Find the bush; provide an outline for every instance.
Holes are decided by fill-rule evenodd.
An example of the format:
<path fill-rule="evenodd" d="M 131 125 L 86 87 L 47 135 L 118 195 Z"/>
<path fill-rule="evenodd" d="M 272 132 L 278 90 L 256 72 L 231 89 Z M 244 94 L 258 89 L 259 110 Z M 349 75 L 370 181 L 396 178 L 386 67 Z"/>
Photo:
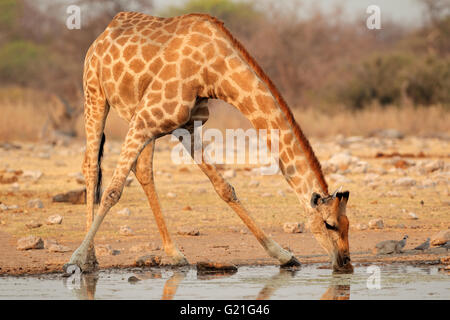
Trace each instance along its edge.
<path fill-rule="evenodd" d="M 0 48 L 0 82 L 4 82 L 6 84 L 13 82 L 17 84 L 27 84 L 31 78 L 39 78 L 38 76 L 42 66 L 42 63 L 47 60 L 47 56 L 46 51 L 43 47 L 24 40 L 16 40 L 7 43 Z"/>
<path fill-rule="evenodd" d="M 450 58 L 440 59 L 434 56 L 430 56 L 416 64 L 411 73 L 408 80 L 407 93 L 408 97 L 412 100 L 415 105 L 428 105 L 437 104 L 450 105 Z"/>
<path fill-rule="evenodd" d="M 383 106 L 394 104 L 401 105 L 406 98 L 415 105 L 450 104 L 450 59 L 433 56 L 424 57 L 420 55 L 412 55 L 404 53 L 385 53 L 374 57 L 360 64 L 356 64 L 351 79 L 340 87 L 339 98 L 354 109 L 361 109 L 374 103 Z"/>

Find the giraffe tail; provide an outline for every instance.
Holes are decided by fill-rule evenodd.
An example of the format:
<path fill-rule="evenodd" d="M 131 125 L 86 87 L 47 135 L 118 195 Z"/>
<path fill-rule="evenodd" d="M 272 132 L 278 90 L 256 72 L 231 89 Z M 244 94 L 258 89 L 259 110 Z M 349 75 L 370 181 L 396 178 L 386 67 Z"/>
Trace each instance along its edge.
<path fill-rule="evenodd" d="M 95 198 L 94 202 L 95 204 L 99 204 L 101 199 L 101 193 L 102 177 L 102 173 L 101 162 L 103 155 L 104 146 L 105 142 L 105 135 L 103 132 L 102 135 L 99 151 L 97 165 L 98 163 L 98 176 L 97 183 L 95 187 Z"/>

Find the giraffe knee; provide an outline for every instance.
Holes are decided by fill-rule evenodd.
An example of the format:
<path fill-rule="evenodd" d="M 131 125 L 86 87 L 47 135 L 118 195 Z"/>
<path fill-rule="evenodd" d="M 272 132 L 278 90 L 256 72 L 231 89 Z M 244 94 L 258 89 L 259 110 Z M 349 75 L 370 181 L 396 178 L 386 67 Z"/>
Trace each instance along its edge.
<path fill-rule="evenodd" d="M 225 182 L 226 183 L 221 184 L 217 190 L 216 188 L 216 190 L 219 195 L 224 201 L 228 203 L 231 202 L 235 202 L 238 200 L 236 196 L 234 188 L 229 183 Z"/>
<path fill-rule="evenodd" d="M 117 189 L 119 188 L 115 188 L 113 189 L 105 191 L 102 201 L 104 205 L 104 206 L 109 208 L 115 205 L 119 200 L 121 196 L 121 190 Z"/>

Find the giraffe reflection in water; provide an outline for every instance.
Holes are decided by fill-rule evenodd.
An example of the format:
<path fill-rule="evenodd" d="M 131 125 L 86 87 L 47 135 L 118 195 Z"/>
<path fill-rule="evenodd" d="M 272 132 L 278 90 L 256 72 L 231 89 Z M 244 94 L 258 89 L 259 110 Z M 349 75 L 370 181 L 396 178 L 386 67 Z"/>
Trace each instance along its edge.
<path fill-rule="evenodd" d="M 279 273 L 267 279 L 265 285 L 254 298 L 257 300 L 266 300 L 271 299 L 275 292 L 283 287 L 287 287 L 297 273 L 298 270 L 280 269 Z M 333 275 L 328 288 L 321 297 L 321 300 L 349 300 L 350 296 L 350 276 Z M 94 274 L 82 274 L 78 288 L 71 288 L 79 300 L 91 300 L 95 299 L 96 288 L 98 280 L 98 276 Z M 173 300 L 181 283 L 187 276 L 187 270 L 173 270 L 173 274 L 165 282 L 162 292 L 161 300 Z M 219 278 L 230 277 L 234 273 L 197 273 L 197 280 L 210 280 Z M 158 270 L 139 273 L 138 280 L 162 279 L 162 273 Z"/>

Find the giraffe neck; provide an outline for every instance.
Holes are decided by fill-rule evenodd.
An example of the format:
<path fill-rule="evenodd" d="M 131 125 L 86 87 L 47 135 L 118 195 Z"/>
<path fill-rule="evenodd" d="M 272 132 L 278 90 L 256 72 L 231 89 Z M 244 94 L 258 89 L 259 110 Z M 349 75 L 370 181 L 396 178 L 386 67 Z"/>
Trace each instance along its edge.
<path fill-rule="evenodd" d="M 267 144 L 270 149 L 270 134 L 271 129 L 277 129 L 279 134 L 279 152 L 278 156 L 280 169 L 283 175 L 296 194 L 300 202 L 308 212 L 311 208 L 310 202 L 312 193 L 316 192 L 323 195 L 328 195 L 327 186 L 317 160 L 308 142 L 293 118 L 289 110 L 284 110 L 279 101 L 275 96 L 268 83 L 259 77 L 250 65 L 243 63 L 240 68 L 229 76 L 223 77 L 213 90 L 215 96 L 233 105 L 243 113 L 256 129 L 267 129 Z M 233 88 L 233 84 L 238 83 L 245 78 L 249 90 L 238 90 Z"/>

